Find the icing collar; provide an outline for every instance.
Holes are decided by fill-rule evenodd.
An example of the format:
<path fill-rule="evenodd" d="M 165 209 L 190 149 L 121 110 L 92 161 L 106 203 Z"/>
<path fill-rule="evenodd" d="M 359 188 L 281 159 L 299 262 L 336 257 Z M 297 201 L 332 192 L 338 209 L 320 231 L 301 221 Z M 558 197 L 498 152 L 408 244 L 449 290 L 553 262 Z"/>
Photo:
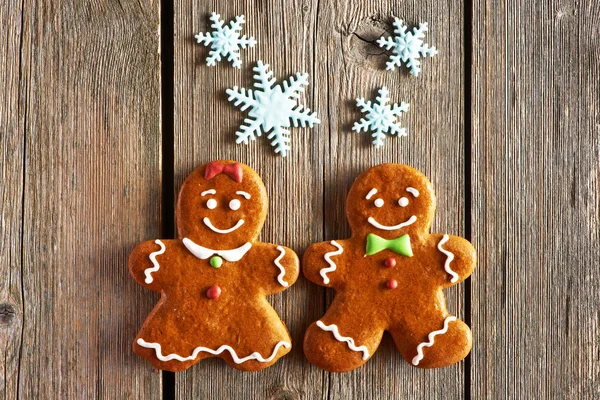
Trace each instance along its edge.
<path fill-rule="evenodd" d="M 230 262 L 234 262 L 238 261 L 249 251 L 252 245 L 249 241 L 242 246 L 235 249 L 227 250 L 214 250 L 200 246 L 188 238 L 184 238 L 183 243 L 188 250 L 196 257 L 203 260 L 208 258 L 214 255 L 217 255 Z"/>

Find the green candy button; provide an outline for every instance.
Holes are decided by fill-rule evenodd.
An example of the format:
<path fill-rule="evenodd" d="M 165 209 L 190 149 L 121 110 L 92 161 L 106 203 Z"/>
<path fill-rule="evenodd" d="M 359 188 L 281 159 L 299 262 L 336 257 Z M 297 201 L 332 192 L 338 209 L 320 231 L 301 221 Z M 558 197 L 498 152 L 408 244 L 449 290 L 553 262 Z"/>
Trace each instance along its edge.
<path fill-rule="evenodd" d="M 217 256 L 213 256 L 210 260 L 209 262 L 212 267 L 215 268 L 220 268 L 222 265 L 223 261 L 221 257 Z"/>

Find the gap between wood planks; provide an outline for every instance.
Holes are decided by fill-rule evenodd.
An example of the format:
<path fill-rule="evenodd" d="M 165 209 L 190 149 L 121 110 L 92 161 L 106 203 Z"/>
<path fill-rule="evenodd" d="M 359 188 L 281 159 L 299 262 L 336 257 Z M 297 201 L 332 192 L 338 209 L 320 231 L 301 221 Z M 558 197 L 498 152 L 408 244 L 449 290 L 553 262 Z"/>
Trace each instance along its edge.
<path fill-rule="evenodd" d="M 176 238 L 174 217 L 175 207 L 174 184 L 174 4 L 172 0 L 161 0 L 160 17 L 160 44 L 161 66 L 161 121 L 162 126 L 161 161 L 162 176 L 161 221 L 160 236 L 164 238 Z M 175 400 L 175 373 L 162 370 L 162 399 L 167 400 Z"/>

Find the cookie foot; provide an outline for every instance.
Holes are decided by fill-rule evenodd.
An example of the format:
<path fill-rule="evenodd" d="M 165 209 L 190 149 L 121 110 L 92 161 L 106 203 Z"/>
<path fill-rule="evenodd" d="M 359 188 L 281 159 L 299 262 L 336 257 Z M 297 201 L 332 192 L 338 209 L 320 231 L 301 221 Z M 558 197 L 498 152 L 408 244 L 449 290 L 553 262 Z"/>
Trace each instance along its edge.
<path fill-rule="evenodd" d="M 334 324 L 319 320 L 311 325 L 306 332 L 304 340 L 304 352 L 308 360 L 317 367 L 333 372 L 343 372 L 353 370 L 361 366 L 366 363 L 378 346 L 382 336 L 383 332 L 370 332 L 358 334 L 348 329 L 341 328 Z M 369 342 L 360 342 L 362 337 L 369 337 Z M 354 337 L 349 336 L 354 333 Z"/>
<path fill-rule="evenodd" d="M 413 338 L 411 346 L 406 346 L 407 340 L 399 335 L 393 335 L 397 346 L 403 354 L 404 358 L 412 365 L 419 368 L 437 368 L 447 366 L 458 362 L 462 360 L 469 354 L 472 345 L 471 330 L 463 321 L 457 319 L 452 315 L 439 322 L 438 329 L 433 330 L 426 334 L 416 335 L 415 339 L 421 341 L 417 343 Z"/>

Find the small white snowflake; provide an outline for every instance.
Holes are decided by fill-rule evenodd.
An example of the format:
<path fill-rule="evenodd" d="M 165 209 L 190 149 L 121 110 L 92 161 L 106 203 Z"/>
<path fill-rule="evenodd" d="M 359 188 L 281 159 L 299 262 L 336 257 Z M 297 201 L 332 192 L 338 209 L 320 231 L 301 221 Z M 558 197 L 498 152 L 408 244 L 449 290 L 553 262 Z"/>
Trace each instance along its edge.
<path fill-rule="evenodd" d="M 231 21 L 228 27 L 225 25 L 224 21 L 220 20 L 220 15 L 213 12 L 209 18 L 213 22 L 211 26 L 214 30 L 213 32 L 201 33 L 195 35 L 197 42 L 212 47 L 206 60 L 208 66 L 215 66 L 216 62 L 221 61 L 221 56 L 226 57 L 232 64 L 236 68 L 241 68 L 240 52 L 240 48 L 252 47 L 256 44 L 256 40 L 252 37 L 246 38 L 245 34 L 240 37 L 242 26 L 245 22 L 245 16 L 236 16 L 235 21 Z"/>
<path fill-rule="evenodd" d="M 396 118 L 409 110 L 409 104 L 402 102 L 401 105 L 395 104 L 388 104 L 389 100 L 389 92 L 386 87 L 382 87 L 379 91 L 380 96 L 376 97 L 376 103 L 374 104 L 370 101 L 365 102 L 363 98 L 356 99 L 357 105 L 363 113 L 366 113 L 366 118 L 361 119 L 360 122 L 355 122 L 352 130 L 358 132 L 371 130 L 375 133 L 372 134 L 373 140 L 373 144 L 376 148 L 383 146 L 383 141 L 385 138 L 385 133 L 396 134 L 399 136 L 407 136 L 406 128 L 400 128 L 400 123 L 396 122 Z"/>
<path fill-rule="evenodd" d="M 421 23 L 418 28 L 413 28 L 413 32 L 407 32 L 407 27 L 401 19 L 396 18 L 393 24 L 395 27 L 395 36 L 386 38 L 382 36 L 377 42 L 380 47 L 384 47 L 388 50 L 393 49 L 393 55 L 390 56 L 390 60 L 386 64 L 386 70 L 394 70 L 396 66 L 400 67 L 403 61 L 411 70 L 411 75 L 418 76 L 421 70 L 419 58 L 432 57 L 438 53 L 435 48 L 423 43 L 423 40 L 428 29 L 428 23 Z"/>
<path fill-rule="evenodd" d="M 298 73 L 282 83 L 282 85 L 274 85 L 273 71 L 268 71 L 269 65 L 264 65 L 262 61 L 258 61 L 257 66 L 252 70 L 256 72 L 254 76 L 256 90 L 235 87 L 225 91 L 229 95 L 228 101 L 233 101 L 235 106 L 241 105 L 241 111 L 252 108 L 240 129 L 237 133 L 236 143 L 247 144 L 257 136 L 271 131 L 266 138 L 272 139 L 271 145 L 275 148 L 275 153 L 279 153 L 285 157 L 290 148 L 290 131 L 286 129 L 290 127 L 290 119 L 295 127 L 307 125 L 312 128 L 315 123 L 321 123 L 315 113 L 301 105 L 297 104 L 300 94 L 304 92 L 304 87 L 308 85 L 308 73 L 302 74 Z"/>

